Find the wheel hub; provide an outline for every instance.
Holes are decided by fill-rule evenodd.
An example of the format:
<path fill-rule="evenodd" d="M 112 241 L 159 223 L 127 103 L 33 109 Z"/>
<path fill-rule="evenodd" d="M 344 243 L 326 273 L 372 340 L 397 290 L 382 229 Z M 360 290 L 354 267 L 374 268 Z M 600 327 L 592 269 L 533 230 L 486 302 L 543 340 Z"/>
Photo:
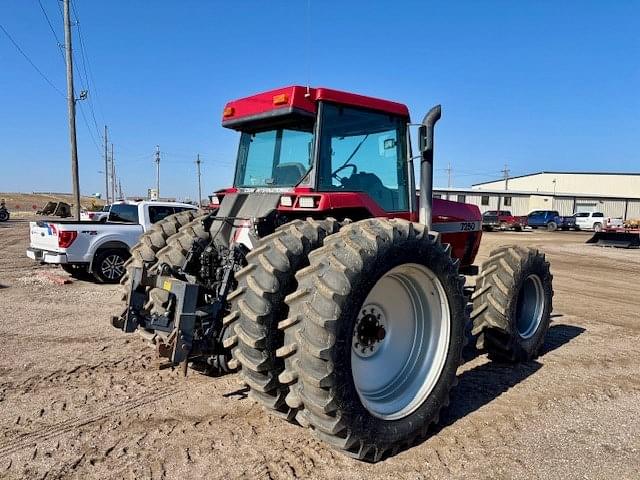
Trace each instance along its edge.
<path fill-rule="evenodd" d="M 444 287 L 436 275 L 428 268 L 422 264 L 406 263 L 391 269 L 378 280 L 364 300 L 363 305 L 354 321 L 351 354 L 351 367 L 354 384 L 363 405 L 372 415 L 385 420 L 395 420 L 406 417 L 420 407 L 438 382 L 446 362 L 450 338 L 451 314 Z"/>
<path fill-rule="evenodd" d="M 104 275 L 111 280 L 116 279 L 124 273 L 124 259 L 118 255 L 110 255 L 103 261 L 101 266 L 101 270 Z"/>
<path fill-rule="evenodd" d="M 528 339 L 534 336 L 540 324 L 541 324 L 544 311 L 545 301 L 544 290 L 542 282 L 539 276 L 535 274 L 531 274 L 525 280 L 517 298 L 516 315 L 516 325 L 519 336 L 523 339 Z"/>
<path fill-rule="evenodd" d="M 386 319 L 382 310 L 378 305 L 367 305 L 362 309 L 354 327 L 353 340 L 352 344 L 354 352 L 364 359 L 373 355 L 377 352 L 386 336 Z"/>

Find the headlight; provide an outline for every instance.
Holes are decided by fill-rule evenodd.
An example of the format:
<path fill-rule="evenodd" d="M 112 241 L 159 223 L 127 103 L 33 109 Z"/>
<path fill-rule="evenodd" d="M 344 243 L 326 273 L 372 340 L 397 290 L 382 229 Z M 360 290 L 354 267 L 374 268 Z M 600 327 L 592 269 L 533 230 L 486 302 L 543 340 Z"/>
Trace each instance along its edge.
<path fill-rule="evenodd" d="M 313 197 L 306 197 L 302 196 L 304 197 L 299 197 L 299 206 L 302 208 L 314 208 L 315 206 L 315 201 Z"/>

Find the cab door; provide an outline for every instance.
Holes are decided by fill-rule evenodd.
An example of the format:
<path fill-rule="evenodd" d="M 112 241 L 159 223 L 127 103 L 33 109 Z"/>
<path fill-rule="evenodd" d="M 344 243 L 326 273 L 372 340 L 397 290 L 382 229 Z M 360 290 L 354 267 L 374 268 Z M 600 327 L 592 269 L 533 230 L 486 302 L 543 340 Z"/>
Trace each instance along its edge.
<path fill-rule="evenodd" d="M 406 118 L 366 109 L 323 103 L 321 118 L 318 185 L 320 191 L 345 192 L 361 192 L 365 194 L 383 210 L 388 213 L 409 212 L 409 186 L 406 156 Z"/>

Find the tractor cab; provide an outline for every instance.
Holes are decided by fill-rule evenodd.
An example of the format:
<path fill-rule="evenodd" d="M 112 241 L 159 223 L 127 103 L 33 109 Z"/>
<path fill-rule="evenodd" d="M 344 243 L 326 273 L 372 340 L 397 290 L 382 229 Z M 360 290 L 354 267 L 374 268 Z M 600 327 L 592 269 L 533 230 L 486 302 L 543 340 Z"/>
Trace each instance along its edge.
<path fill-rule="evenodd" d="M 322 88 L 315 89 L 297 86 L 291 86 L 229 102 L 224 108 L 222 125 L 241 132 L 233 189 L 238 192 L 286 192 L 290 195 L 280 195 L 279 210 L 343 210 L 354 216 L 354 210 L 363 210 L 362 216 L 398 216 L 414 210 L 410 193 L 415 190 L 407 159 L 407 127 L 409 116 L 407 106 L 398 103 Z"/>

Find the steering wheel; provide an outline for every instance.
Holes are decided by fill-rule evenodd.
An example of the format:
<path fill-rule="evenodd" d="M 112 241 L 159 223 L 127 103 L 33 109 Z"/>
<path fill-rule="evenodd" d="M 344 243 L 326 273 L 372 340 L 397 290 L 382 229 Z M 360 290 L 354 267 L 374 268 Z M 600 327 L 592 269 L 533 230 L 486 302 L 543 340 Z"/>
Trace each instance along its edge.
<path fill-rule="evenodd" d="M 333 172 L 332 172 L 331 176 L 337 180 L 342 184 L 345 177 L 339 177 L 338 173 L 347 168 L 352 168 L 351 176 L 352 176 L 357 173 L 358 170 L 356 165 L 351 163 L 346 163 Z"/>

